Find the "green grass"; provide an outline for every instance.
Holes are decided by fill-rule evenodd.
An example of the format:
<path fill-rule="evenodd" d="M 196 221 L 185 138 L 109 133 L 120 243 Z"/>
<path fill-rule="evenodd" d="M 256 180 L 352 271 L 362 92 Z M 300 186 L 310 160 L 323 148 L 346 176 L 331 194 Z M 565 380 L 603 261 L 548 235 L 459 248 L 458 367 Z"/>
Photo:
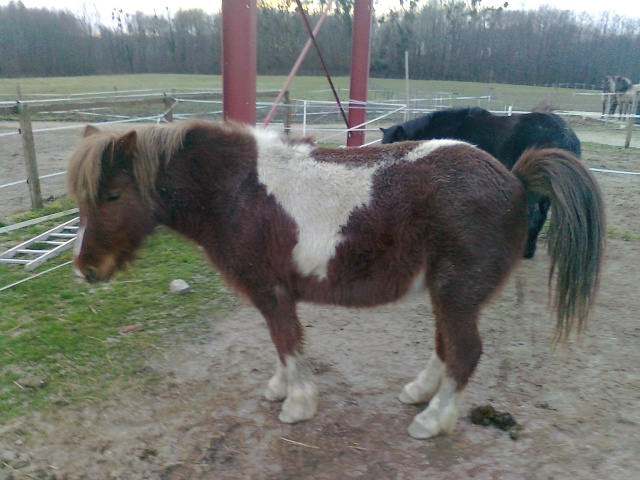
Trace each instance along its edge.
<path fill-rule="evenodd" d="M 11 231 L 0 235 L 0 251 L 4 251 L 17 245 L 60 224 L 64 221 L 69 220 L 74 217 L 70 216 L 57 218 Z M 65 197 L 61 197 L 51 202 L 47 202 L 41 210 L 31 210 L 12 216 L 11 220 L 11 224 L 18 223 L 46 216 L 50 214 L 71 210 L 75 207 L 75 203 L 71 198 Z M 5 272 L 0 265 L 0 288 L 11 281 L 15 281 L 24 277 L 24 269 L 10 269 Z"/>
<path fill-rule="evenodd" d="M 142 74 L 138 75 L 117 75 L 74 77 L 32 78 L 10 79 L 0 78 L 0 100 L 15 100 L 18 84 L 24 99 L 32 99 L 34 95 L 50 94 L 59 98 L 79 93 L 104 92 L 122 92 L 127 90 L 150 89 L 170 93 L 173 88 L 180 92 L 189 89 L 222 89 L 222 76 L 212 75 Z M 591 91 L 544 87 L 481 83 L 422 80 L 410 80 L 409 90 L 411 98 L 420 98 L 429 95 L 447 93 L 454 95 L 454 104 L 470 104 L 473 100 L 455 100 L 459 97 L 493 96 L 489 106 L 497 110 L 512 105 L 517 109 L 531 109 L 539 103 L 546 101 L 560 108 L 584 109 L 598 112 L 601 106 L 599 97 L 581 96 L 575 93 L 596 93 Z M 289 87 L 291 98 L 313 100 L 334 100 L 327 81 L 324 77 L 313 77 L 297 76 Z M 386 79 L 370 78 L 369 83 L 369 100 L 374 101 L 395 99 L 401 102 L 405 100 L 405 81 L 401 79 Z M 285 76 L 259 76 L 257 80 L 257 90 L 279 90 L 284 83 Z M 349 77 L 333 77 L 333 81 L 343 102 L 348 102 Z M 486 106 L 487 102 L 483 101 L 482 106 Z"/>
<path fill-rule="evenodd" d="M 51 214 L 73 209 L 76 206 L 74 200 L 68 197 L 60 197 L 44 204 L 42 209 L 30 210 L 13 215 L 11 219 L 11 223 L 18 223 L 42 217 Z M 17 231 L 30 233 L 32 231 L 40 230 L 43 225 L 58 224 L 60 219 L 55 219 L 49 222 L 41 223 L 32 227 L 26 227 Z"/>
<path fill-rule="evenodd" d="M 616 229 L 610 229 L 607 233 L 608 238 L 622 240 L 631 242 L 640 243 L 640 234 L 632 232 L 618 230 Z"/>
<path fill-rule="evenodd" d="M 409 107 L 417 112 L 444 106 L 479 106 L 494 111 L 505 111 L 510 108 L 516 111 L 529 111 L 541 104 L 547 104 L 559 110 L 572 111 L 599 112 L 602 106 L 598 91 L 562 88 L 466 82 L 423 80 L 409 80 Z M 184 99 L 180 93 L 206 89 L 222 90 L 222 76 L 216 75 L 141 74 L 71 77 L 0 79 L 0 100 L 13 102 L 16 98 L 18 84 L 24 100 L 39 100 L 67 98 L 88 101 L 87 97 L 72 97 L 73 94 L 101 93 L 101 101 L 125 92 L 145 89 L 157 94 L 177 92 L 176 98 Z M 293 104 L 298 106 L 294 113 L 301 115 L 301 100 L 330 102 L 322 105 L 309 104 L 307 123 L 342 123 L 327 79 L 321 76 L 296 76 L 289 86 L 290 97 Z M 94 112 L 97 116 L 74 112 L 32 112 L 32 121 L 71 121 L 92 123 L 120 119 L 122 115 L 140 118 L 156 118 L 166 111 L 162 102 L 153 104 L 104 107 Z M 369 78 L 368 99 L 372 104 L 369 110 L 369 120 L 390 111 L 389 103 L 406 104 L 406 85 L 403 79 Z M 189 101 L 179 103 L 172 112 L 176 115 L 198 115 L 210 118 L 221 118 L 221 102 L 194 103 Z M 285 81 L 285 76 L 258 76 L 257 91 L 279 91 Z M 348 77 L 332 77 L 345 111 L 348 107 L 350 81 Z M 262 122 L 274 97 L 258 95 L 259 107 L 257 113 L 258 123 Z M 383 121 L 386 126 L 404 120 L 404 111 L 387 117 Z M 285 109 L 279 108 L 273 122 L 284 123 Z M 0 120 L 17 120 L 17 116 L 9 112 L 0 113 Z M 294 123 L 302 123 L 300 116 L 294 116 Z M 381 107 L 375 103 L 388 103 Z M 0 126 L 0 130 L 8 127 Z"/>
<path fill-rule="evenodd" d="M 108 284 L 90 285 L 75 278 L 68 265 L 0 293 L 0 424 L 7 424 L 11 419 L 28 411 L 41 410 L 52 406 L 105 397 L 112 391 L 134 382 L 153 382 L 153 375 L 148 372 L 146 360 L 164 349 L 206 334 L 211 322 L 227 314 L 234 307 L 234 297 L 227 293 L 219 277 L 195 246 L 161 227 L 148 241 L 134 267 L 118 275 Z M 22 267 L 2 265 L 0 269 L 0 287 L 27 276 Z M 181 277 L 190 284 L 190 291 L 183 295 L 169 294 L 169 282 Z M 69 260 L 71 253 L 67 252 L 38 270 L 44 270 Z M 140 323 L 141 329 L 125 335 L 119 333 L 122 327 Z"/>
<path fill-rule="evenodd" d="M 129 90 L 152 89 L 166 89 L 170 92 L 171 88 L 222 88 L 221 76 L 197 75 L 159 74 L 142 74 L 140 75 L 116 75 L 65 77 L 31 78 L 22 78 L 16 79 L 0 78 L 0 97 L 4 99 L 16 96 L 18 84 L 23 97 L 27 98 L 33 95 L 53 94 L 62 96 L 82 93 L 105 92 L 112 92 Z"/>

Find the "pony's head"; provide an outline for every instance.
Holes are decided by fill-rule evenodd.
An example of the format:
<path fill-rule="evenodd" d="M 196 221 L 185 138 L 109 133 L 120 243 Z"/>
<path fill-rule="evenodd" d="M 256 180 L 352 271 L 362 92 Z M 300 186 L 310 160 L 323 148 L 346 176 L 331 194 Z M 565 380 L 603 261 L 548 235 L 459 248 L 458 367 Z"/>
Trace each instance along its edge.
<path fill-rule="evenodd" d="M 382 144 L 388 144 L 407 140 L 407 136 L 405 131 L 402 125 L 397 125 L 387 128 L 380 128 L 383 134 L 383 137 L 381 141 Z"/>
<path fill-rule="evenodd" d="M 134 253 L 141 245 L 144 238 L 153 231 L 156 224 L 149 199 L 149 181 L 140 182 L 140 169 L 137 160 L 139 150 L 138 143 L 138 132 L 132 130 L 120 136 L 101 131 L 89 125 L 85 130 L 83 139 L 70 160 L 67 179 L 69 191 L 76 198 L 80 213 L 80 227 L 74 250 L 73 259 L 76 269 L 90 282 L 106 280 L 132 260 Z"/>
<path fill-rule="evenodd" d="M 603 93 L 611 93 L 615 92 L 616 85 L 616 81 L 614 76 L 612 76 L 606 75 L 608 76 L 604 76 L 603 81 L 602 87 Z"/>
<path fill-rule="evenodd" d="M 615 91 L 616 93 L 621 92 L 625 92 L 631 88 L 632 84 L 631 80 L 626 77 L 622 76 L 615 76 Z"/>

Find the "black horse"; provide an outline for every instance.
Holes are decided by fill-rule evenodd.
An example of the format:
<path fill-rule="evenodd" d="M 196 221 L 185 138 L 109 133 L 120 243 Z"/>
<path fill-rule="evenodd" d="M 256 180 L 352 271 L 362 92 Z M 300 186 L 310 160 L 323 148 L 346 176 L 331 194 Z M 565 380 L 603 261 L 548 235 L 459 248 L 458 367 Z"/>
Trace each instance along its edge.
<path fill-rule="evenodd" d="M 551 113 L 537 112 L 507 116 L 494 115 L 485 109 L 475 107 L 440 110 L 389 128 L 381 128 L 383 133 L 382 144 L 410 140 L 445 139 L 463 140 L 475 145 L 491 154 L 510 169 L 525 150 L 531 148 L 558 148 L 567 150 L 580 159 L 581 153 L 581 144 L 575 133 L 562 118 Z M 524 254 L 524 258 L 532 258 L 535 254 L 537 238 L 547 217 L 550 204 L 549 198 L 534 194 L 528 194 L 527 202 L 528 214 L 528 234 Z"/>

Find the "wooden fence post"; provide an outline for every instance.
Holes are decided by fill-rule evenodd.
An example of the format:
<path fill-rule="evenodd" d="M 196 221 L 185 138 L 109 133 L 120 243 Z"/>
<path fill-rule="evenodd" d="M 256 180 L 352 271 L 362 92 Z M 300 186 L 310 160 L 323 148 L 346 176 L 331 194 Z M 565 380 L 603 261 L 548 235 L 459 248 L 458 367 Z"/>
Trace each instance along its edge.
<path fill-rule="evenodd" d="M 289 136 L 291 131 L 291 125 L 292 115 L 289 90 L 286 90 L 284 98 L 285 104 L 285 114 L 284 131 L 287 136 Z"/>
<path fill-rule="evenodd" d="M 32 127 L 29 113 L 28 106 L 22 103 L 18 102 L 17 107 L 19 117 L 20 129 L 22 140 L 24 156 L 27 173 L 27 177 L 30 193 L 32 208 L 39 209 L 43 207 L 36 157 Z"/>
<path fill-rule="evenodd" d="M 167 109 L 165 114 L 164 115 L 165 120 L 170 123 L 173 122 L 173 107 L 175 102 L 174 102 L 172 98 L 168 97 L 165 92 L 164 101 L 164 105 L 166 109 Z"/>
<path fill-rule="evenodd" d="M 629 149 L 633 128 L 634 130 L 635 117 L 636 111 L 637 113 L 638 97 L 639 91 L 635 91 L 632 106 L 627 118 L 626 131 L 625 149 Z"/>

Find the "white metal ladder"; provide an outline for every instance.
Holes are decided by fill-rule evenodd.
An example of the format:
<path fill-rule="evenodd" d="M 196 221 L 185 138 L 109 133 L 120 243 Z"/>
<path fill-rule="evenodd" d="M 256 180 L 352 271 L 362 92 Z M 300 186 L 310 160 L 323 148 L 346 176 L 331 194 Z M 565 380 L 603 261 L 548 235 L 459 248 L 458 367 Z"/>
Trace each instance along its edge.
<path fill-rule="evenodd" d="M 49 259 L 72 247 L 77 234 L 79 221 L 79 217 L 76 217 L 59 226 L 53 228 L 0 254 L 0 263 L 19 264 L 24 264 L 26 270 L 32 270 L 41 265 Z"/>

